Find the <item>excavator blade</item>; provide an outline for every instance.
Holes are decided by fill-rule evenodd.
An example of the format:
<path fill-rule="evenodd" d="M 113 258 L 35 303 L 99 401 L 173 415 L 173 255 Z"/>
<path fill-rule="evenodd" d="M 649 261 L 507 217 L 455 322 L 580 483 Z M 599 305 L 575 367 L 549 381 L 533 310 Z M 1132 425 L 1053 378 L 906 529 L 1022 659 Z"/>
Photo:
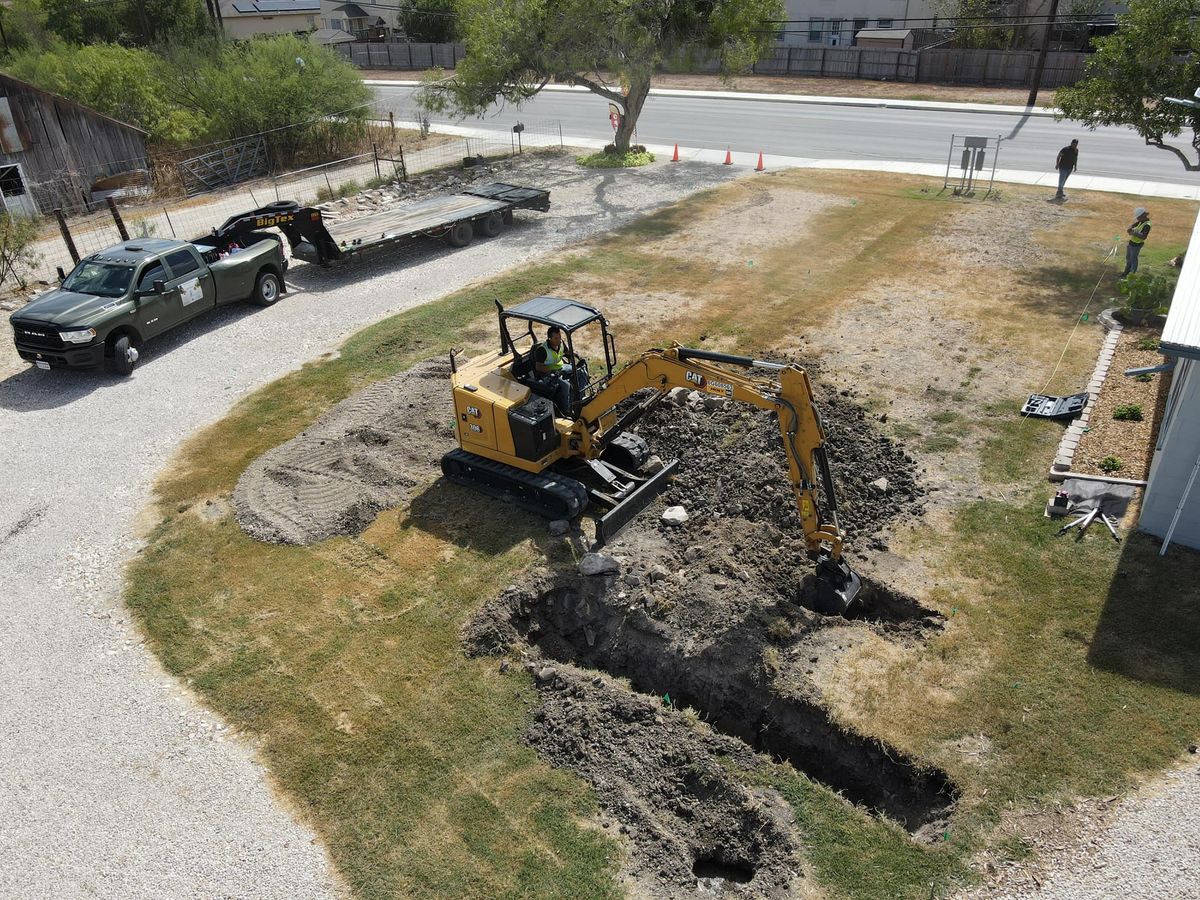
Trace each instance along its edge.
<path fill-rule="evenodd" d="M 598 520 L 596 530 L 596 539 L 593 547 L 597 549 L 603 546 L 617 534 L 666 488 L 668 480 L 679 460 L 671 460 L 658 472 L 647 480 Z"/>
<path fill-rule="evenodd" d="M 822 555 L 817 561 L 813 607 L 817 612 L 827 615 L 843 615 L 857 596 L 861 589 L 861 580 L 843 559 L 834 560 L 829 555 Z"/>

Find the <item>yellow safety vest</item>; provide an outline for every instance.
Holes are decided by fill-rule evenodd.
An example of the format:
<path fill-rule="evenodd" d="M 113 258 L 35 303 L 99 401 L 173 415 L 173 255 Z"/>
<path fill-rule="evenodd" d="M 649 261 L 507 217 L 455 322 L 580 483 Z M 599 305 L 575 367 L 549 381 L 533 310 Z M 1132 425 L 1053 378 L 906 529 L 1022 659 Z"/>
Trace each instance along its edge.
<path fill-rule="evenodd" d="M 563 366 L 564 350 L 556 351 L 548 342 L 544 342 L 540 345 L 545 349 L 546 354 L 546 358 L 543 364 L 550 372 L 557 372 L 561 370 Z"/>
<path fill-rule="evenodd" d="M 1149 219 L 1135 226 L 1135 235 L 1130 237 L 1130 243 L 1137 244 L 1139 245 L 1144 243 L 1151 223 Z M 1141 230 L 1140 234 L 1136 233 L 1144 227 L 1146 230 Z"/>

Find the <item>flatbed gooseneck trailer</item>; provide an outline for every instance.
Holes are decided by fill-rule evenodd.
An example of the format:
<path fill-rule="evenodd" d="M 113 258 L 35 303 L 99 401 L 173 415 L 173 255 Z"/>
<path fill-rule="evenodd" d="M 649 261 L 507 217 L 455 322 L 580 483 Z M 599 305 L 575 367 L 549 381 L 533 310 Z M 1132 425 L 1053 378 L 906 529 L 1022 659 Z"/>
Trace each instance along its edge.
<path fill-rule="evenodd" d="M 471 188 L 458 194 L 439 196 L 336 223 L 326 219 L 316 207 L 302 207 L 294 201 L 280 201 L 232 218 L 222 225 L 217 233 L 236 233 L 242 228 L 277 228 L 287 239 L 294 257 L 323 266 L 345 262 L 361 254 L 399 245 L 421 238 L 443 238 L 453 247 L 465 247 L 475 236 L 494 237 L 513 221 L 513 211 L 520 209 L 549 211 L 549 190 L 496 183 Z"/>

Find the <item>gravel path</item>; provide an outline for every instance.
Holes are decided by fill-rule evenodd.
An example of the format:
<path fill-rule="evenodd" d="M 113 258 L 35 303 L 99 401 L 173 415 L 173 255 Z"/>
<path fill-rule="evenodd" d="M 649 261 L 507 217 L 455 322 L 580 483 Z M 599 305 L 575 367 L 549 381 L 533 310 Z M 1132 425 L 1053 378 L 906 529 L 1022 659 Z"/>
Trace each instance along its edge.
<path fill-rule="evenodd" d="M 323 897 L 339 891 L 335 876 L 311 830 L 293 819 L 274 797 L 250 748 L 160 669 L 120 604 L 121 563 L 137 550 L 136 519 L 150 500 L 153 478 L 188 434 L 222 416 L 240 396 L 332 348 L 361 326 L 614 226 L 732 175 L 720 167 L 686 164 L 660 165 L 621 174 L 586 172 L 561 158 L 523 161 L 509 179 L 553 188 L 554 207 L 548 217 L 526 212 L 504 237 L 456 251 L 428 247 L 333 273 L 298 265 L 289 275 L 295 291 L 271 310 L 223 309 L 150 345 L 133 377 L 24 369 L 0 382 L 0 446 L 10 476 L 0 483 L 0 841 L 0 897 Z"/>
<path fill-rule="evenodd" d="M 997 871 L 991 884 L 962 894 L 958 900 L 1110 900 L 1117 897 L 1144 900 L 1193 900 L 1200 897 L 1200 829 L 1195 821 L 1200 804 L 1200 758 L 1192 756 L 1177 768 L 1144 786 L 1140 791 L 1108 807 L 1102 802 L 1085 802 L 1082 815 L 1067 815 L 1058 828 L 1049 827 L 1033 838 L 1040 855 L 1033 866 L 1010 866 Z"/>

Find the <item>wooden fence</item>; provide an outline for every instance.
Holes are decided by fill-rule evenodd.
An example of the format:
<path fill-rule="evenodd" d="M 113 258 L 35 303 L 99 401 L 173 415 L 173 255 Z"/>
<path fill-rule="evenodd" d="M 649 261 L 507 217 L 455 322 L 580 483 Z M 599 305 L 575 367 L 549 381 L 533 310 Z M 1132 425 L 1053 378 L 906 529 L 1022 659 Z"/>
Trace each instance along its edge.
<path fill-rule="evenodd" d="M 971 50 L 937 47 L 918 51 L 894 49 L 816 46 L 780 46 L 774 48 L 752 68 L 755 74 L 869 79 L 914 82 L 963 84 L 1028 88 L 1036 65 L 1037 51 Z M 463 44 L 385 43 L 338 44 L 337 49 L 359 68 L 399 69 L 452 68 L 466 55 Z M 1089 54 L 1078 52 L 1049 52 L 1047 58 L 1041 86 L 1049 89 L 1079 81 Z M 717 60 L 684 55 L 667 70 L 712 73 L 718 70 Z"/>

